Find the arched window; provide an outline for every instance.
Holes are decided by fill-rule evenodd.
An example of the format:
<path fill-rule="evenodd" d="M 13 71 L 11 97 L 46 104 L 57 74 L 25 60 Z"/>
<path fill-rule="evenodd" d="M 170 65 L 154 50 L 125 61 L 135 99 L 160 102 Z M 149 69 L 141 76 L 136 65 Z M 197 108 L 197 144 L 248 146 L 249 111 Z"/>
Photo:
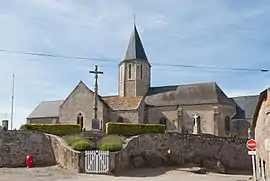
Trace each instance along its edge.
<path fill-rule="evenodd" d="M 83 113 L 78 113 L 77 116 L 77 125 L 78 123 L 81 127 L 82 130 L 84 125 L 83 124 L 84 118 L 82 114 Z"/>
<path fill-rule="evenodd" d="M 143 78 L 143 67 L 144 66 L 140 65 L 140 76 L 142 80 Z"/>
<path fill-rule="evenodd" d="M 123 117 L 121 116 L 120 115 L 117 119 L 118 124 L 119 123 L 123 123 L 124 121 Z"/>
<path fill-rule="evenodd" d="M 225 131 L 227 134 L 230 133 L 230 118 L 231 117 L 227 116 L 223 119 L 225 119 Z"/>
<path fill-rule="evenodd" d="M 159 124 L 161 124 L 165 125 L 165 129 L 166 127 L 167 123 L 166 125 L 167 121 L 166 117 L 161 117 L 159 120 Z"/>
<path fill-rule="evenodd" d="M 131 79 L 132 77 L 132 65 L 130 63 L 128 66 L 128 78 Z"/>

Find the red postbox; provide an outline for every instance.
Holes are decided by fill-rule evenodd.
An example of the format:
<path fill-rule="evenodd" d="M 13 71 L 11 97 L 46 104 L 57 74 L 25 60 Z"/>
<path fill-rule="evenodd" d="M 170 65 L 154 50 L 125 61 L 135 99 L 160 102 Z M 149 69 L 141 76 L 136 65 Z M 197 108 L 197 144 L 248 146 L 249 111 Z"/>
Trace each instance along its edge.
<path fill-rule="evenodd" d="M 33 163 L 33 156 L 31 155 L 27 155 L 26 160 L 26 167 L 28 168 L 32 167 Z"/>

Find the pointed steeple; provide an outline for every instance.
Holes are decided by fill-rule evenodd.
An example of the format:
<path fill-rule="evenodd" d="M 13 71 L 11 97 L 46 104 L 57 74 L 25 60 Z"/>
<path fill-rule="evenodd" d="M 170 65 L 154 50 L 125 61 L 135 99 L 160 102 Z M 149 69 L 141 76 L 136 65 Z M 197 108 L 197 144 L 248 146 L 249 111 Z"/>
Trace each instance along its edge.
<path fill-rule="evenodd" d="M 134 28 L 130 38 L 129 42 L 124 59 L 125 60 L 143 60 L 148 62 L 148 60 L 142 44 L 139 34 L 136 27 L 135 22 L 134 24 Z"/>

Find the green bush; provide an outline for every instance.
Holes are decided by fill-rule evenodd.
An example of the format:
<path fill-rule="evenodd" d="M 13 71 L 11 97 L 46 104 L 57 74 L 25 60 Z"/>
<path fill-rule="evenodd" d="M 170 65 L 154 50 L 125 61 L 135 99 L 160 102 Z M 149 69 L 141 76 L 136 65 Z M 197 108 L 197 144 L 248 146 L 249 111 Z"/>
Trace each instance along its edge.
<path fill-rule="evenodd" d="M 129 135 L 129 136 L 142 134 L 147 133 L 165 133 L 165 125 L 159 124 L 139 124 L 123 123 L 109 122 L 107 123 L 106 124 L 106 134 L 113 135 Z"/>
<path fill-rule="evenodd" d="M 80 125 L 76 124 L 23 124 L 20 129 L 22 130 L 37 131 L 50 134 L 61 136 L 68 135 L 77 134 L 81 132 L 81 130 Z"/>
<path fill-rule="evenodd" d="M 92 144 L 90 141 L 83 140 L 79 140 L 81 141 L 74 142 L 71 147 L 73 147 L 71 148 L 77 151 L 82 151 L 95 149 L 94 148 L 93 142 Z"/>
<path fill-rule="evenodd" d="M 84 141 L 89 141 L 79 135 L 69 135 L 64 137 L 63 137 L 66 142 L 69 146 L 72 146 L 75 142 Z"/>
<path fill-rule="evenodd" d="M 108 136 L 101 139 L 98 145 L 98 149 L 100 150 L 107 151 L 118 151 L 122 149 L 122 146 L 125 140 L 125 138 L 120 136 L 115 136 L 116 135 L 112 136 Z"/>

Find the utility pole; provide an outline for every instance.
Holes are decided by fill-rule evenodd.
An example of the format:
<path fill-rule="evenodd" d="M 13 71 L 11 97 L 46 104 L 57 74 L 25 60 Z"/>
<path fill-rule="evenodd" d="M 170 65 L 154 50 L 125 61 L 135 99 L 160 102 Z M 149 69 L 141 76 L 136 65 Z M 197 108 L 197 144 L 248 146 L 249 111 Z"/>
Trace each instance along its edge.
<path fill-rule="evenodd" d="M 11 118 L 10 122 L 11 126 L 10 126 L 12 131 L 13 127 L 13 121 L 14 107 L 14 96 L 15 82 L 15 76 L 13 73 L 12 86 L 12 96 L 11 100 L 12 98 L 11 103 Z"/>
<path fill-rule="evenodd" d="M 99 66 L 95 65 L 95 70 L 93 71 L 89 71 L 89 73 L 95 74 L 95 84 L 94 99 L 94 119 L 97 119 L 97 109 L 98 105 L 97 107 L 98 99 L 98 76 L 99 74 L 103 74 L 103 72 L 99 71 L 98 72 L 98 67 Z"/>

